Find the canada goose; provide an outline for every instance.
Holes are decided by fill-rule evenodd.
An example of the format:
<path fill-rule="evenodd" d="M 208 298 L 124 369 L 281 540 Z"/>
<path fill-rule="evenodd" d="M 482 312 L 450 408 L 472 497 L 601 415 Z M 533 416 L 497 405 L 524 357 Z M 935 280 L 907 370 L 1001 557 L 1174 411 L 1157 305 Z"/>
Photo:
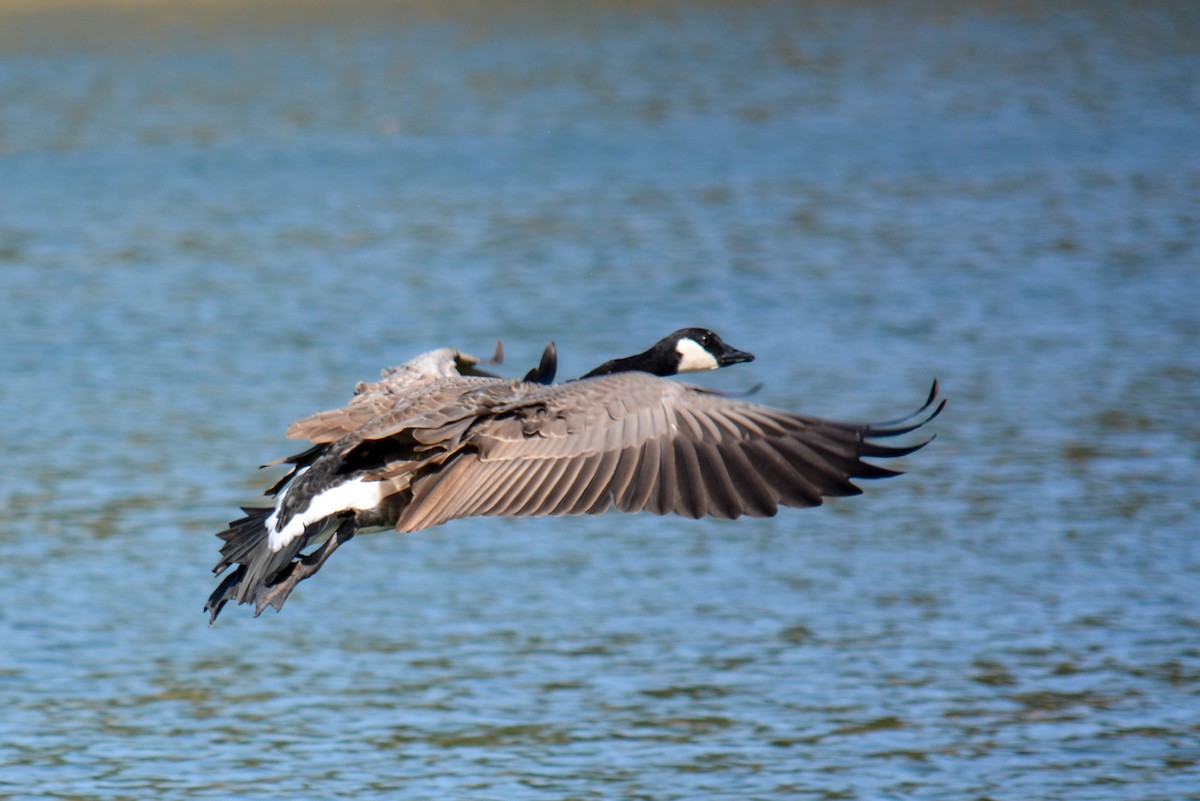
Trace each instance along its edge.
<path fill-rule="evenodd" d="M 245 515 L 217 535 L 224 541 L 215 574 L 237 565 L 211 595 L 205 607 L 214 622 L 226 602 L 253 603 L 258 616 L 269 604 L 279 610 L 298 582 L 316 573 L 334 550 L 365 528 L 388 527 L 408 533 L 469 516 L 538 516 L 600 513 L 609 509 L 720 518 L 775 516 L 779 507 L 820 506 L 823 497 L 861 494 L 851 480 L 888 477 L 899 473 L 862 461 L 863 457 L 891 458 L 913 453 L 929 441 L 897 448 L 870 441 L 910 433 L 941 413 L 936 380 L 925 404 L 915 413 L 891 422 L 871 424 L 837 422 L 776 410 L 661 377 L 749 361 L 755 357 L 726 345 L 713 331 L 691 327 L 673 333 L 642 354 L 607 362 L 574 381 L 552 384 L 558 361 L 553 342 L 522 382 L 496 378 L 480 370 L 478 359 L 445 347 L 384 371 L 379 382 L 359 385 L 348 405 L 292 422 L 286 435 L 315 443 L 308 450 L 270 464 L 291 464 L 291 471 L 267 491 L 274 506 L 244 508 Z"/>

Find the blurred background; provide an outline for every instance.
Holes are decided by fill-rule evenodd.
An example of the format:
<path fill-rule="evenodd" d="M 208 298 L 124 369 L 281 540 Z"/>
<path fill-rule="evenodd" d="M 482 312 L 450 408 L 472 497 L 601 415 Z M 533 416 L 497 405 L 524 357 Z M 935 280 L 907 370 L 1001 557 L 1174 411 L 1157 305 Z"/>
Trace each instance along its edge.
<path fill-rule="evenodd" d="M 969 799 L 1140 799 L 1193 797 L 1200 784 L 1200 422 L 1200 7 L 1188 3 L 684 2 L 7 2 L 0 12 L 0 798 Z M 563 377 L 643 348 L 682 325 L 708 325 L 758 361 L 698 379 L 774 406 L 845 419 L 886 419 L 918 407 L 935 375 L 950 400 L 933 445 L 905 460 L 906 477 L 866 485 L 867 495 L 764 521 L 713 522 L 610 515 L 586 519 L 458 521 L 418 535 L 359 537 L 274 615 L 230 608 L 211 630 L 203 613 L 221 527 L 276 479 L 254 466 L 298 449 L 282 437 L 289 420 L 345 402 L 357 381 L 441 344 L 487 356 L 502 337 L 508 375 L 521 375 L 555 339 Z"/>

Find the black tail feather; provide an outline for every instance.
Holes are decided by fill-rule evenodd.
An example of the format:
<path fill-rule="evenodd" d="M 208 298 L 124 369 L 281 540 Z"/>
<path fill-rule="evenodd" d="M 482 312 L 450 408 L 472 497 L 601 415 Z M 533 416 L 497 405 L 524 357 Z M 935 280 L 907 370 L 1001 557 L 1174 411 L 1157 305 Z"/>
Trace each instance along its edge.
<path fill-rule="evenodd" d="M 239 563 L 246 563 L 253 552 L 261 546 L 265 545 L 268 537 L 266 522 L 274 510 L 270 507 L 241 507 L 246 516 L 230 522 L 229 527 L 216 535 L 225 541 L 220 550 L 222 558 L 214 568 L 214 573 L 219 574 L 232 564 Z"/>
<path fill-rule="evenodd" d="M 226 576 L 211 595 L 203 610 L 210 613 L 210 626 L 214 623 L 221 610 L 227 602 L 235 598 L 239 587 L 246 574 L 246 565 L 239 565 L 236 570 Z"/>
<path fill-rule="evenodd" d="M 239 604 L 256 603 L 275 584 L 287 575 L 294 561 L 313 536 L 319 533 L 323 526 L 316 526 L 278 551 L 271 551 L 269 543 L 269 533 L 266 523 L 274 509 L 267 507 L 244 507 L 245 517 L 230 523 L 228 528 L 217 534 L 224 542 L 221 548 L 221 558 L 212 572 L 219 574 L 236 564 L 236 569 L 223 579 L 206 603 L 205 610 L 210 613 L 210 625 L 214 622 L 225 604 L 232 600 Z M 280 598 L 277 608 L 283 604 Z"/>

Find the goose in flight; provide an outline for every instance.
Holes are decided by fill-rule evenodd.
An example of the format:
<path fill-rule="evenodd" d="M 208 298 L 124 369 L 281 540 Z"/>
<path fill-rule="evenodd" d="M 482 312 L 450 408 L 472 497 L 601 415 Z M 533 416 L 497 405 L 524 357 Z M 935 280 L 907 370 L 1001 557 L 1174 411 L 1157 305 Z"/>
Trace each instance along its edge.
<path fill-rule="evenodd" d="M 837 422 L 773 409 L 664 377 L 751 361 L 754 355 L 733 348 L 708 329 L 689 328 L 674 332 L 643 353 L 606 362 L 576 380 L 553 384 L 558 359 L 552 342 L 538 365 L 519 381 L 498 378 L 480 370 L 480 360 L 445 347 L 384 371 L 379 382 L 359 385 L 348 405 L 292 422 L 286 435 L 314 443 L 308 450 L 270 464 L 289 464 L 292 470 L 266 492 L 274 504 L 252 508 L 218 535 L 224 542 L 214 574 L 232 567 L 204 606 L 213 623 L 226 603 L 253 604 L 257 616 L 269 605 L 279 609 L 297 584 L 317 572 L 333 552 L 363 529 L 391 528 L 408 533 L 473 515 L 534 517 L 601 513 L 615 506 L 619 511 L 724 518 L 775 516 L 779 508 L 820 506 L 824 497 L 861 494 L 852 480 L 881 478 L 899 474 L 862 459 L 904 457 L 930 441 L 896 447 L 874 441 L 910 433 L 934 419 L 942 409 L 936 380 L 925 404 L 912 415 L 884 423 Z"/>

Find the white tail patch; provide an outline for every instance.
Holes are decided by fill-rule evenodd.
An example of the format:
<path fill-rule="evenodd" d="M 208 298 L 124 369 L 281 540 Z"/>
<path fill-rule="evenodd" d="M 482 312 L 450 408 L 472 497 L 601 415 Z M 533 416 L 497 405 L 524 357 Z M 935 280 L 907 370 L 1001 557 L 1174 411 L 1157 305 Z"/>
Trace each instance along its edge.
<path fill-rule="evenodd" d="M 384 497 L 383 486 L 380 482 L 355 479 L 328 488 L 312 498 L 304 511 L 292 517 L 280 531 L 274 531 L 279 506 L 277 502 L 276 511 L 266 522 L 269 533 L 269 547 L 272 552 L 277 552 L 297 538 L 303 535 L 307 527 L 338 513 L 353 510 L 365 510 L 374 508 L 380 504 Z"/>
<path fill-rule="evenodd" d="M 719 365 L 717 359 L 701 345 L 691 338 L 685 337 L 677 341 L 676 350 L 680 357 L 679 365 L 677 369 L 678 373 L 702 371 L 717 369 Z"/>

